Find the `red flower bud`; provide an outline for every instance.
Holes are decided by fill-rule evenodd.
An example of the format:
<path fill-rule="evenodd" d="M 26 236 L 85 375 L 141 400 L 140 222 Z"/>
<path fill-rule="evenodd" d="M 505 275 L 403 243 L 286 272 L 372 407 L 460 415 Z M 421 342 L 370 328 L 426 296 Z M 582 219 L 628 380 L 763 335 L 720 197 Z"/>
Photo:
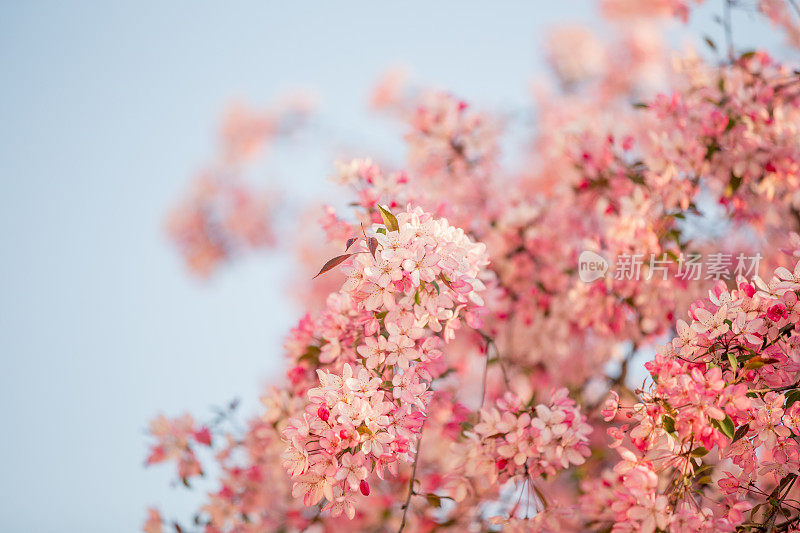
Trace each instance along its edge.
<path fill-rule="evenodd" d="M 194 437 L 197 442 L 204 445 L 209 446 L 211 445 L 211 435 L 209 430 L 207 427 L 203 427 L 199 430 L 194 432 Z"/>
<path fill-rule="evenodd" d="M 319 408 L 317 412 L 318 415 L 321 420 L 326 421 L 328 420 L 330 413 L 327 405 L 322 404 Z"/>
<path fill-rule="evenodd" d="M 366 480 L 362 480 L 360 484 L 360 492 L 365 496 L 369 496 L 370 492 L 370 488 L 369 485 Z"/>
<path fill-rule="evenodd" d="M 496 460 L 496 468 L 499 470 L 504 470 L 506 467 L 508 463 L 507 459 L 503 458 Z"/>

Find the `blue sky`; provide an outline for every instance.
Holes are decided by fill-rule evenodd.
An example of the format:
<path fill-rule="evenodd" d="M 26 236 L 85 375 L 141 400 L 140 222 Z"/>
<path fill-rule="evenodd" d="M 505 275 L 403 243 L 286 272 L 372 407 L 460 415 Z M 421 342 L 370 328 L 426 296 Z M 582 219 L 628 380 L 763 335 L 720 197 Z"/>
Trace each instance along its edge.
<path fill-rule="evenodd" d="M 338 126 L 351 144 L 391 151 L 398 146 L 386 136 L 372 135 L 375 120 L 362 111 L 365 93 L 379 74 L 392 65 L 407 65 L 419 81 L 449 88 L 473 101 L 505 109 L 526 103 L 528 82 L 543 71 L 539 48 L 542 29 L 562 20 L 594 20 L 586 2 L 566 2 L 350 3 L 190 2 L 83 3 L 79 2 L 12 2 L 0 8 L 0 226 L 2 311 L 0 315 L 0 405 L 4 414 L 0 453 L 0 529 L 14 533 L 137 531 L 146 506 L 161 502 L 171 517 L 190 510 L 193 498 L 169 486 L 171 470 L 142 468 L 147 421 L 157 412 L 207 414 L 209 406 L 242 396 L 245 411 L 254 411 L 262 383 L 280 377 L 281 340 L 297 315 L 287 307 L 281 283 L 292 269 L 284 256 L 268 255 L 240 262 L 206 284 L 190 279 L 162 234 L 163 214 L 182 192 L 191 174 L 213 155 L 216 123 L 225 104 L 235 98 L 261 105 L 292 86 L 312 87 L 320 96 L 326 120 Z M 327 154 L 308 158 L 279 153 L 279 170 L 273 177 L 297 192 L 316 190 L 331 169 Z M 775 36 L 742 20 L 740 34 L 752 42 L 775 42 Z M 695 18 L 716 35 L 707 9 Z"/>

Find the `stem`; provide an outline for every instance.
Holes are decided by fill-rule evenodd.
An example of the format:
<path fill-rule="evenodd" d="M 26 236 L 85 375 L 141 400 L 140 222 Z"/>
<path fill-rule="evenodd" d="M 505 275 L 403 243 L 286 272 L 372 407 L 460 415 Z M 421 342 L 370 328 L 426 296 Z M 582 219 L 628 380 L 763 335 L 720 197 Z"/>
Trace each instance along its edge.
<path fill-rule="evenodd" d="M 301 531 L 301 533 L 302 533 L 306 532 L 309 528 L 319 520 L 322 510 L 322 506 L 320 503 L 317 507 L 317 510 L 313 517 L 311 518 L 309 522 Z"/>
<path fill-rule="evenodd" d="M 397 533 L 401 533 L 405 528 L 408 509 L 411 497 L 414 492 L 414 485 L 421 446 L 422 430 L 425 426 L 423 421 L 423 427 L 420 428 L 420 437 L 417 443 L 417 448 L 413 465 L 412 470 L 411 478 L 409 482 L 409 489 L 407 497 L 403 506 L 403 513 L 401 523 Z"/>
<path fill-rule="evenodd" d="M 765 525 L 767 531 L 772 531 L 780 509 L 781 509 L 784 500 L 788 495 L 792 488 L 797 478 L 795 475 L 792 479 L 788 485 L 785 492 L 782 497 L 778 500 L 776 505 L 774 505 L 768 517 L 767 521 Z"/>
<path fill-rule="evenodd" d="M 794 389 L 800 387 L 800 380 L 792 384 L 780 387 L 770 388 L 757 389 L 753 389 L 747 392 L 761 393 L 772 392 L 782 392 L 787 390 Z"/>
<path fill-rule="evenodd" d="M 487 380 L 489 361 L 489 344 L 487 343 L 484 363 L 484 367 L 482 380 L 481 399 L 479 410 L 483 408 L 485 401 L 486 392 L 487 384 Z"/>

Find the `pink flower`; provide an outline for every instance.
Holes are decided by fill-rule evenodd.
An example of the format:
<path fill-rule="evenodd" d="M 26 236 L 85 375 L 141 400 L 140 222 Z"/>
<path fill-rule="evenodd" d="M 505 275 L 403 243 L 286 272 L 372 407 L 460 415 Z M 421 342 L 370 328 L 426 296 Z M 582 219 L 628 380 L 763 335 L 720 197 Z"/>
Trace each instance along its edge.
<path fill-rule="evenodd" d="M 614 419 L 619 409 L 619 395 L 615 391 L 611 390 L 609 393 L 609 398 L 607 398 L 604 404 L 602 412 L 603 417 L 604 421 L 608 422 Z"/>
<path fill-rule="evenodd" d="M 728 317 L 728 304 L 722 306 L 713 314 L 707 310 L 702 308 L 696 308 L 693 313 L 698 320 L 692 323 L 692 328 L 699 333 L 706 333 L 711 340 L 729 331 L 729 326 L 725 321 Z"/>
<path fill-rule="evenodd" d="M 158 510 L 154 508 L 148 509 L 148 514 L 147 519 L 143 527 L 143 533 L 163 533 L 163 520 Z"/>
<path fill-rule="evenodd" d="M 364 464 L 364 456 L 360 451 L 354 455 L 350 453 L 345 453 L 340 460 L 340 468 L 336 475 L 336 479 L 346 481 L 351 489 L 355 490 L 367 477 L 368 471 Z"/>
<path fill-rule="evenodd" d="M 385 337 L 379 335 L 378 337 L 369 336 L 364 339 L 365 344 L 358 347 L 357 350 L 360 355 L 366 359 L 366 367 L 371 370 L 384 362 L 386 358 L 387 349 L 387 341 Z"/>
<path fill-rule="evenodd" d="M 329 501 L 334 501 L 333 490 L 336 479 L 320 471 L 311 470 L 297 478 L 292 490 L 292 495 L 295 497 L 303 496 L 304 504 L 310 506 L 317 504 L 323 497 Z"/>
<path fill-rule="evenodd" d="M 650 496 L 641 500 L 635 505 L 628 510 L 627 515 L 629 519 L 638 523 L 641 532 L 646 533 L 652 533 L 657 529 L 666 530 L 669 523 L 668 506 L 668 502 L 665 496 L 660 495 L 658 496 Z"/>

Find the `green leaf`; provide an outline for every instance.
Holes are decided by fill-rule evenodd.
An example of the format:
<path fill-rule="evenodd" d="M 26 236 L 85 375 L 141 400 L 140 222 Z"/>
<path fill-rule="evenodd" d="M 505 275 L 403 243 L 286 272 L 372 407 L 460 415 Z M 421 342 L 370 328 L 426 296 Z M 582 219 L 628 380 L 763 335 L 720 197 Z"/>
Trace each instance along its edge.
<path fill-rule="evenodd" d="M 785 408 L 787 408 L 800 399 L 800 390 L 792 390 L 786 394 L 786 399 Z"/>
<path fill-rule="evenodd" d="M 437 495 L 432 493 L 429 493 L 425 495 L 426 499 L 431 506 L 437 508 L 441 508 L 442 503 L 441 499 L 442 498 Z"/>
<path fill-rule="evenodd" d="M 751 509 L 751 512 L 750 517 L 752 521 L 758 512 L 760 508 L 765 504 L 762 503 L 755 506 Z"/>
<path fill-rule="evenodd" d="M 736 356 L 732 353 L 734 352 L 728 352 L 727 355 L 730 364 L 732 369 L 735 370 L 738 368 L 738 362 Z"/>
<path fill-rule="evenodd" d="M 399 231 L 399 225 L 396 217 L 389 211 L 380 205 L 378 203 L 378 207 L 381 213 L 385 226 L 388 231 Z"/>
<path fill-rule="evenodd" d="M 691 455 L 695 457 L 702 457 L 708 454 L 709 452 L 708 450 L 701 446 L 701 447 L 696 448 L 691 451 Z"/>
<path fill-rule="evenodd" d="M 730 417 L 726 415 L 725 419 L 721 420 L 721 421 L 713 419 L 711 420 L 711 424 L 715 427 L 722 433 L 729 438 L 733 439 L 735 435 L 735 427 Z"/>
<path fill-rule="evenodd" d="M 306 350 L 299 359 L 301 361 L 307 361 L 318 362 L 318 358 L 321 352 L 321 348 L 317 346 L 313 345 L 309 345 Z"/>
<path fill-rule="evenodd" d="M 633 173 L 629 173 L 627 176 L 632 182 L 640 185 L 644 185 L 645 183 L 644 177 L 641 175 Z"/>
<path fill-rule="evenodd" d="M 386 235 L 386 229 L 384 228 L 379 228 L 375 231 L 378 233 Z"/>
<path fill-rule="evenodd" d="M 749 424 L 745 424 L 737 428 L 737 429 L 731 442 L 735 442 L 746 436 L 749 431 Z"/>
<path fill-rule="evenodd" d="M 695 476 L 699 476 L 703 474 L 712 470 L 714 465 L 710 465 L 706 464 L 706 465 L 699 466 L 695 471 Z"/>
<path fill-rule="evenodd" d="M 754 369 L 752 370 L 758 369 L 765 366 L 766 362 L 759 358 L 752 358 L 748 360 L 744 367 L 747 370 Z"/>
<path fill-rule="evenodd" d="M 732 172 L 730 174 L 730 178 L 728 186 L 726 189 L 726 194 L 730 195 L 736 192 L 739 188 L 743 182 L 743 177 L 737 176 Z"/>
<path fill-rule="evenodd" d="M 675 423 L 674 419 L 668 416 L 664 415 L 662 418 L 663 426 L 666 431 L 671 434 L 675 434 Z"/>

